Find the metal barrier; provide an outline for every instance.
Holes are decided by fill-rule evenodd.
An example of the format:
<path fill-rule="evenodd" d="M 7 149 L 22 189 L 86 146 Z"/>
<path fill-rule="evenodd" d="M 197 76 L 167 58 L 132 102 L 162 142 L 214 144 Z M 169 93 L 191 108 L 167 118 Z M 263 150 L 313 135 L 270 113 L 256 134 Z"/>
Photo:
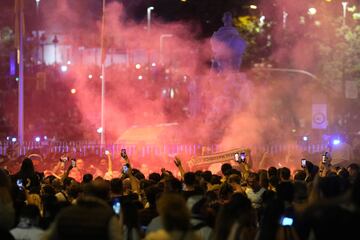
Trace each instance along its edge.
<path fill-rule="evenodd" d="M 58 142 L 54 143 L 46 142 L 41 143 L 35 142 L 28 142 L 21 146 L 17 145 L 16 143 L 6 142 L 0 142 L 0 154 L 5 155 L 11 153 L 19 155 L 25 155 L 28 153 L 37 149 L 45 153 L 60 153 L 75 154 L 78 156 L 85 156 L 89 154 L 103 155 L 106 150 L 110 151 L 113 156 L 120 156 L 120 152 L 122 148 L 126 149 L 129 156 L 134 155 L 140 157 L 150 157 L 171 156 L 177 154 L 182 154 L 192 156 L 197 156 L 216 153 L 228 149 L 223 149 L 218 145 L 185 144 L 111 144 L 101 145 L 97 143 L 87 142 Z M 293 151 L 313 153 L 326 151 L 328 145 L 322 144 L 309 144 L 305 145 L 297 144 L 276 144 L 278 145 L 256 146 L 247 146 L 254 152 L 267 152 L 271 154 L 278 154 Z"/>

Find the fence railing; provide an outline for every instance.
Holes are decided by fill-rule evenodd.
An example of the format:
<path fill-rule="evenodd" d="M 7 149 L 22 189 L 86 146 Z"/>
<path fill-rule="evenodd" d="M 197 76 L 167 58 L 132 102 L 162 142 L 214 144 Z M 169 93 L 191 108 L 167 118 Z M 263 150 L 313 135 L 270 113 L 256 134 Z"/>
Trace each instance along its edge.
<path fill-rule="evenodd" d="M 195 156 L 208 155 L 227 150 L 229 149 L 223 149 L 218 145 L 186 144 L 111 144 L 101 145 L 96 143 L 78 142 L 66 142 L 48 143 L 28 142 L 21 146 L 17 145 L 16 143 L 2 142 L 0 145 L 0 155 L 6 155 L 12 152 L 12 153 L 18 155 L 25 155 L 37 149 L 45 153 L 62 153 L 75 154 L 78 156 L 85 156 L 89 154 L 103 155 L 106 149 L 114 156 L 120 155 L 121 149 L 125 148 L 129 156 L 135 155 L 139 157 L 149 157 L 164 156 L 180 154 Z M 306 152 L 311 154 L 314 153 L 326 151 L 328 145 L 324 144 L 309 144 L 305 145 L 299 144 L 273 144 L 275 145 L 250 146 L 246 146 L 246 148 L 251 148 L 253 152 L 267 152 L 271 154 L 279 154 L 290 151 Z"/>

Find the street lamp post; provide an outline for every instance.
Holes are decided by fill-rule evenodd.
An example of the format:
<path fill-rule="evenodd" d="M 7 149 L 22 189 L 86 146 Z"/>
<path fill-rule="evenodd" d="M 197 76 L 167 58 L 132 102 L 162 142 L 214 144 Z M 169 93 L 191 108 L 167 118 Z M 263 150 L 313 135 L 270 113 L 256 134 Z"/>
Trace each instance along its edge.
<path fill-rule="evenodd" d="M 147 29 L 148 33 L 150 33 L 151 25 L 151 11 L 155 9 L 153 8 L 155 7 L 151 6 L 147 8 Z"/>
<path fill-rule="evenodd" d="M 163 64 L 163 47 L 164 39 L 167 38 L 173 37 L 173 34 L 161 34 L 160 39 L 160 63 Z"/>
<path fill-rule="evenodd" d="M 46 39 L 46 37 L 44 33 L 43 33 L 40 38 L 41 45 L 42 57 L 42 64 L 45 64 L 44 48 L 44 47 Z"/>
<path fill-rule="evenodd" d="M 36 64 L 39 64 L 40 60 L 39 62 L 39 44 L 40 46 L 39 41 L 40 43 L 39 25 L 40 21 L 39 20 L 39 8 L 40 0 L 36 0 L 36 23 L 37 27 L 36 32 L 36 41 L 37 45 L 36 58 Z"/>
<path fill-rule="evenodd" d="M 53 41 L 52 41 L 54 45 L 54 50 L 55 62 L 55 66 L 57 63 L 57 45 L 59 41 L 58 40 L 57 35 L 55 35 Z"/>

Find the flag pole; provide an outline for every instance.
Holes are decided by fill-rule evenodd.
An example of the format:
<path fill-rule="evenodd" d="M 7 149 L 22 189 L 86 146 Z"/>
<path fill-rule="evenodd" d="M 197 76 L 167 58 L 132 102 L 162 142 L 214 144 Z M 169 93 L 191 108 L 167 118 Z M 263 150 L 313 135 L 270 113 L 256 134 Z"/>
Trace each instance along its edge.
<path fill-rule="evenodd" d="M 24 72 L 23 49 L 23 37 L 24 25 L 23 2 L 22 0 L 18 0 L 17 3 L 17 18 L 19 18 L 17 24 L 16 29 L 18 29 L 18 37 L 17 54 L 17 60 L 19 68 L 19 76 L 18 97 L 18 139 L 20 146 L 22 146 L 24 142 Z"/>
<path fill-rule="evenodd" d="M 106 0 L 103 0 L 102 12 L 102 16 L 101 35 L 101 82 L 101 129 L 102 127 L 101 135 L 100 144 L 101 142 L 101 147 L 103 147 L 105 143 L 105 63 L 104 65 L 106 56 L 104 43 L 105 15 L 105 10 Z"/>

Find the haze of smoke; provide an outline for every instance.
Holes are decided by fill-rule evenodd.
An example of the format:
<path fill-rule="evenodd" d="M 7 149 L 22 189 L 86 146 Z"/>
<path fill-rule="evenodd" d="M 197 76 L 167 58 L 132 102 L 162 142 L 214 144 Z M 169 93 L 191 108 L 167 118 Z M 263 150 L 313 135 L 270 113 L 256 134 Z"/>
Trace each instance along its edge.
<path fill-rule="evenodd" d="M 263 144 L 267 142 L 263 133 L 273 131 L 275 135 L 284 130 L 273 109 L 273 102 L 284 89 L 269 91 L 266 86 L 255 85 L 243 75 L 232 75 L 225 73 L 218 75 L 209 69 L 208 63 L 211 57 L 211 48 L 208 40 L 199 41 L 194 39 L 194 32 L 189 32 L 191 28 L 184 23 L 165 24 L 153 17 L 151 33 L 147 33 L 144 23 L 124 22 L 124 13 L 121 5 L 115 2 L 107 5 L 106 12 L 106 40 L 113 47 L 122 47 L 126 49 L 146 49 L 150 51 L 150 58 L 159 60 L 160 38 L 161 34 L 173 34 L 164 40 L 163 53 L 166 60 L 171 59 L 173 68 L 171 70 L 173 76 L 186 74 L 196 90 L 192 94 L 192 100 L 196 100 L 198 114 L 186 113 L 191 116 L 186 119 L 179 119 L 180 127 L 174 130 L 168 130 L 167 138 L 158 139 L 158 143 L 172 142 L 175 135 L 178 142 L 220 143 L 224 150 L 233 147 Z M 119 71 L 114 75 L 106 75 L 107 83 L 106 114 L 107 131 L 116 138 L 122 134 L 124 130 L 135 123 L 141 125 L 149 125 L 171 121 L 184 114 L 180 112 L 172 112 L 170 117 L 164 109 L 164 100 L 159 97 L 149 98 L 146 87 L 150 87 L 157 90 L 159 96 L 163 87 L 155 81 L 148 82 L 144 81 L 129 80 L 126 73 Z M 79 90 L 77 96 L 77 105 L 81 110 L 85 124 L 89 127 L 98 127 L 100 118 L 90 118 L 100 110 L 100 92 L 95 92 L 87 79 L 89 69 L 77 67 L 73 75 L 76 80 L 73 85 Z M 63 1 L 57 1 L 58 7 L 46 10 L 48 14 L 53 16 L 52 23 L 56 23 L 58 17 L 70 20 L 80 27 L 71 29 L 73 33 L 77 32 L 90 37 L 97 36 L 94 40 L 93 45 L 100 44 L 100 24 L 99 20 L 92 22 L 86 19 L 86 24 L 79 24 L 85 21 L 84 17 L 77 14 Z M 304 43 L 300 41 L 291 52 L 279 49 L 274 56 L 276 58 L 281 55 L 294 57 L 295 65 L 301 66 L 309 63 L 309 55 L 303 55 Z M 183 80 L 176 80 L 175 86 L 179 88 Z M 275 40 L 281 43 L 280 34 Z M 296 7 L 289 5 L 295 12 Z"/>

